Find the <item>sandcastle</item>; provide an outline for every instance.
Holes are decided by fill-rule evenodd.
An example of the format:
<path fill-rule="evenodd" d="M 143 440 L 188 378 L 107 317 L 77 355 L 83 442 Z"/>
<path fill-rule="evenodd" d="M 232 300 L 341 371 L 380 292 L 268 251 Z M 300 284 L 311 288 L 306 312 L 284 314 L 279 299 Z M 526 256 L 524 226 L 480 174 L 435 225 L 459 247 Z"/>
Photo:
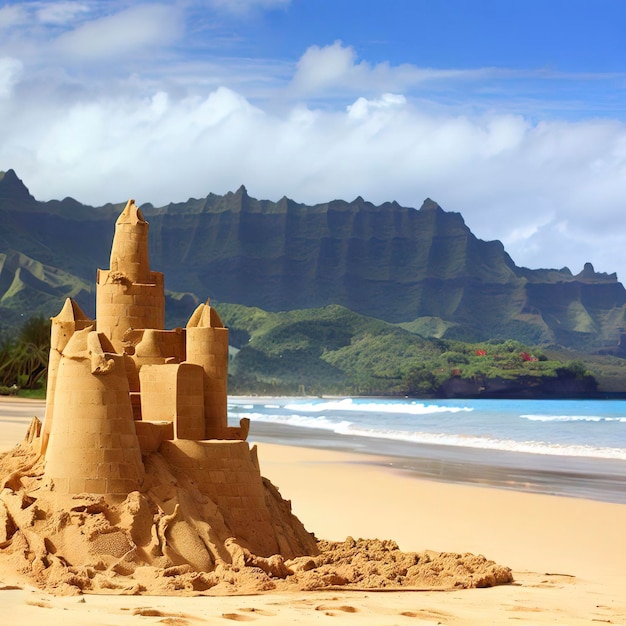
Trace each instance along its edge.
<path fill-rule="evenodd" d="M 453 555 L 419 555 L 401 553 L 393 542 L 319 543 L 294 515 L 276 487 L 261 475 L 255 446 L 248 445 L 249 420 L 229 427 L 227 412 L 228 332 L 208 302 L 195 309 L 185 328 L 164 330 L 165 304 L 163 274 L 151 270 L 148 252 L 148 224 L 132 199 L 116 221 L 109 269 L 97 271 L 96 320 L 91 320 L 69 298 L 52 323 L 45 421 L 33 420 L 24 443 L 0 457 L 0 575 L 6 572 L 57 593 L 100 592 L 129 593 L 198 593 L 218 587 L 225 593 L 272 589 L 281 580 L 302 589 L 355 584 L 376 587 L 406 585 L 457 586 L 463 574 L 463 586 L 484 586 L 510 581 L 510 571 L 480 557 Z"/>
<path fill-rule="evenodd" d="M 144 475 L 141 455 L 160 449 L 164 441 L 177 442 L 163 448 L 172 459 L 179 459 L 182 448 L 194 461 L 196 469 L 222 471 L 217 459 L 241 455 L 248 446 L 226 445 L 225 441 L 246 441 L 249 420 L 243 420 L 238 428 L 229 427 L 227 421 L 228 334 L 217 313 L 208 303 L 199 306 L 184 329 L 164 330 L 165 302 L 163 273 L 151 271 L 148 252 L 148 225 L 134 200 L 130 200 L 116 222 L 109 270 L 98 270 L 96 290 L 96 320 L 89 320 L 74 301 L 68 299 L 59 315 L 52 319 L 51 343 L 46 414 L 41 440 L 41 452 L 46 458 L 46 474 L 53 480 L 55 491 L 63 493 L 127 494 L 139 488 Z M 215 473 L 211 491 L 216 495 L 217 477 Z M 247 483 L 249 477 L 236 476 Z"/>
<path fill-rule="evenodd" d="M 115 224 L 109 270 L 97 270 L 96 293 L 96 320 L 90 320 L 70 298 L 58 316 L 52 318 L 51 347 L 45 421 L 40 436 L 40 450 L 45 459 L 44 476 L 50 480 L 53 492 L 60 495 L 97 494 L 122 497 L 142 489 L 145 477 L 144 456 L 158 451 L 175 474 L 192 479 L 200 492 L 217 504 L 234 537 L 240 538 L 252 552 L 266 557 L 282 551 L 292 555 L 303 550 L 285 545 L 285 538 L 277 533 L 265 500 L 264 489 L 255 450 L 246 443 L 250 420 L 242 419 L 238 427 L 227 426 L 228 331 L 209 303 L 198 306 L 184 329 L 164 330 L 165 302 L 163 274 L 150 269 L 148 246 L 148 224 L 133 199 L 129 201 Z"/>

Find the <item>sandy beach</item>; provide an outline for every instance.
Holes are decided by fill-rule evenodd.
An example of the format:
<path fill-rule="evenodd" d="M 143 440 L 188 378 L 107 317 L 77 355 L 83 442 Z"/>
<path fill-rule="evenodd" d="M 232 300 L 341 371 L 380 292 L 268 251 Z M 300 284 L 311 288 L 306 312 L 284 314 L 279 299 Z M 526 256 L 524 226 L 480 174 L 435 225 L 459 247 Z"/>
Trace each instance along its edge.
<path fill-rule="evenodd" d="M 126 624 L 218 624 L 225 620 L 277 624 L 320 624 L 335 616 L 335 623 L 386 626 L 398 624 L 586 624 L 599 623 L 626 624 L 626 505 L 425 480 L 391 467 L 384 458 L 328 450 L 263 443 L 258 444 L 261 470 L 291 502 L 295 513 L 318 538 L 342 540 L 349 536 L 393 539 L 405 550 L 432 550 L 481 554 L 513 569 L 516 583 L 502 587 L 446 592 L 418 592 L 328 591 L 267 594 L 248 596 L 173 598 L 169 597 L 106 596 L 54 597 L 31 588 L 12 589 L 10 580 L 0 580 L 0 623 L 121 625 Z M 23 438 L 31 416 L 43 414 L 41 402 L 0 399 L 0 449 L 6 450 Z"/>

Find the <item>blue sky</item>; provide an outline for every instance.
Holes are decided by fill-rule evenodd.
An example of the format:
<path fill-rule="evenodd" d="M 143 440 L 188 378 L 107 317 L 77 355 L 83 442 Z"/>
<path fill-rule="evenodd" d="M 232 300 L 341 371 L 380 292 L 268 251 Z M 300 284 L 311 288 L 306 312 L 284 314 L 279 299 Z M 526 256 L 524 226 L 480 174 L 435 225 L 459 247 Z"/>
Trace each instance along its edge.
<path fill-rule="evenodd" d="M 620 0 L 383 0 L 182 0 L 174 2 L 129 2 L 124 0 L 32 1 L 0 3 L 0 170 L 14 169 L 39 200 L 71 196 L 93 205 L 133 198 L 158 205 L 233 190 L 244 183 L 252 196 L 276 200 L 285 195 L 306 204 L 360 195 L 377 204 L 391 199 L 416 208 L 429 196 L 446 209 L 459 212 L 480 239 L 501 239 L 517 264 L 533 267 L 569 267 L 576 274 L 587 261 L 626 280 L 626 234 L 621 230 L 626 198 L 626 4 Z"/>

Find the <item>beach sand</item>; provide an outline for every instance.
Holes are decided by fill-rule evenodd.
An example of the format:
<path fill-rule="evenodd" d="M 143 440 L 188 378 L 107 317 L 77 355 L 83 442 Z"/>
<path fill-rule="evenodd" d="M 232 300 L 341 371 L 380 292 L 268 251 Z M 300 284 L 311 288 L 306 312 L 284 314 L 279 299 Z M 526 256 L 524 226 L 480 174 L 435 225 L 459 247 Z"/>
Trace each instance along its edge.
<path fill-rule="evenodd" d="M 516 581 L 513 585 L 446 592 L 319 591 L 221 597 L 104 596 L 54 597 L 32 588 L 3 589 L 0 595 L 0 623 L 86 625 L 159 624 L 182 625 L 225 623 L 235 621 L 272 625 L 332 623 L 379 626 L 410 624 L 626 624 L 626 505 L 422 480 L 391 468 L 386 459 L 334 451 L 259 443 L 259 458 L 263 474 L 278 486 L 283 496 L 292 500 L 293 511 L 318 538 L 342 540 L 347 536 L 395 539 L 403 550 L 438 550 L 481 554 L 513 569 Z M 7 449 L 23 438 L 30 417 L 41 409 L 41 404 L 3 399 L 0 403 L 0 449 Z M 0 588 L 7 586 L 0 576 Z"/>

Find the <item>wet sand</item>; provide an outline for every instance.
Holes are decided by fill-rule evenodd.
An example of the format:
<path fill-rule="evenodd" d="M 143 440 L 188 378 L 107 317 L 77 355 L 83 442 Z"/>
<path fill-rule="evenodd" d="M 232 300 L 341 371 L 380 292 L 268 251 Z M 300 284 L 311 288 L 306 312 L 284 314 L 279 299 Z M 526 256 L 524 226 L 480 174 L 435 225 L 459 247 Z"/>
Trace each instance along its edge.
<path fill-rule="evenodd" d="M 305 428 L 275 423 L 252 422 L 249 439 L 254 441 L 358 453 L 363 463 L 373 463 L 396 470 L 409 472 L 415 477 L 457 484 L 490 486 L 527 492 L 574 497 L 626 504 L 626 461 L 600 458 L 556 456 L 445 445 L 435 445 L 337 434 L 328 430 Z"/>

